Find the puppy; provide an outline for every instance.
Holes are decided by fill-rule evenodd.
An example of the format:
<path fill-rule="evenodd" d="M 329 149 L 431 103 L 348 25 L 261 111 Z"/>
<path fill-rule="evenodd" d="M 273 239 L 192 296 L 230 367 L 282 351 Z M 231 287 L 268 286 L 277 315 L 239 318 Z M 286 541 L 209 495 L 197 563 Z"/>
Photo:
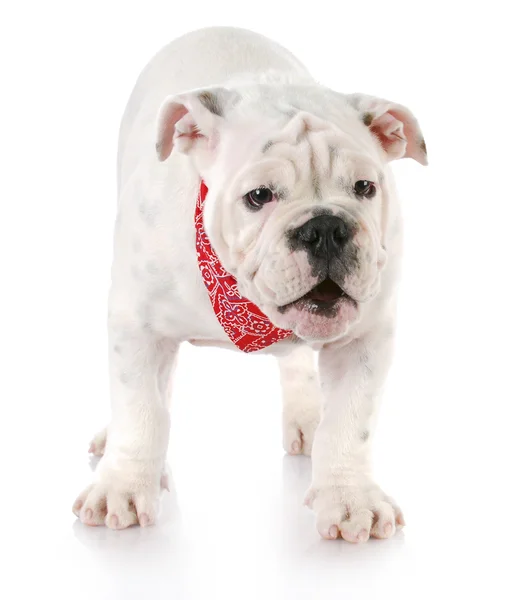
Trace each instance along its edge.
<path fill-rule="evenodd" d="M 293 54 L 259 34 L 232 28 L 211 28 L 190 33 L 166 46 L 143 70 L 129 100 L 120 129 L 118 155 L 118 204 L 108 319 L 112 420 L 108 428 L 92 441 L 91 452 L 103 456 L 92 483 L 77 498 L 73 510 L 83 523 L 119 529 L 138 523 L 143 527 L 155 522 L 169 436 L 168 396 L 173 365 L 181 342 L 228 347 L 246 352 L 272 352 L 279 360 L 283 394 L 284 448 L 291 454 L 311 454 L 313 475 L 306 502 L 316 513 L 318 531 L 323 538 L 362 542 L 370 537 L 389 538 L 404 521 L 399 507 L 370 477 L 370 445 L 380 392 L 391 361 L 397 281 L 401 254 L 401 219 L 388 162 L 406 156 L 426 165 L 426 147 L 416 119 L 406 107 L 364 94 L 342 95 L 317 83 Z M 314 368 L 314 351 L 318 351 L 318 374 Z"/>

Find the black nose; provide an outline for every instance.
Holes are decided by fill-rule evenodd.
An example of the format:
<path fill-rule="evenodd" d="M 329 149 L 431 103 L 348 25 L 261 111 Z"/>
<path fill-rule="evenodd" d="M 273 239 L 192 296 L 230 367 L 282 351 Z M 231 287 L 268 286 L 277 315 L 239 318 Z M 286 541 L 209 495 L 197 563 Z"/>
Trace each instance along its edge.
<path fill-rule="evenodd" d="M 322 258 L 330 258 L 339 254 L 342 250 L 345 244 L 350 238 L 352 234 L 352 229 L 345 220 L 337 216 L 327 215 L 321 215 L 312 218 L 292 233 L 292 240 L 294 249 L 302 248 L 306 250 L 315 257 Z"/>

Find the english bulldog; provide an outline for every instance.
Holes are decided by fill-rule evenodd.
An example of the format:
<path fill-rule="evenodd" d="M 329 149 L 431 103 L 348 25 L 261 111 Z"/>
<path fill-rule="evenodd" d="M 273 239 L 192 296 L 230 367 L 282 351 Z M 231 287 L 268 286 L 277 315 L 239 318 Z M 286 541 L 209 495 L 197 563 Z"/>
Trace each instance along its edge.
<path fill-rule="evenodd" d="M 219 27 L 198 30 L 175 40 L 157 54 L 141 73 L 127 105 L 120 128 L 118 152 L 118 202 L 108 319 L 112 421 L 91 443 L 90 452 L 102 456 L 91 483 L 78 497 L 72 510 L 84 524 L 120 529 L 136 524 L 147 526 L 155 523 L 161 490 L 166 485 L 165 460 L 170 430 L 168 406 L 170 382 L 178 348 L 183 342 L 228 347 L 239 351 L 273 353 L 279 362 L 283 397 L 283 446 L 288 453 L 312 455 L 312 481 L 304 501 L 316 512 L 318 533 L 324 538 L 363 542 L 371 537 L 388 538 L 405 523 L 400 509 L 373 479 L 370 464 L 370 449 L 379 397 L 392 358 L 397 280 L 401 255 L 401 218 L 389 162 L 406 156 L 427 164 L 425 141 L 413 113 L 400 104 L 359 93 L 341 94 L 319 84 L 289 51 L 261 35 L 246 30 Z"/>

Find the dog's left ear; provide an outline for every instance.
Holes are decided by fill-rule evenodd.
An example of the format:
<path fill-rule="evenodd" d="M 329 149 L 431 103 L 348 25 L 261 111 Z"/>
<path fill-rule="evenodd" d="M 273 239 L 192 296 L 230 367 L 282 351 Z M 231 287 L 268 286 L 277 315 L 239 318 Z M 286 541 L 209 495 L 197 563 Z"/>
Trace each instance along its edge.
<path fill-rule="evenodd" d="M 159 110 L 157 119 L 156 150 L 160 161 L 166 160 L 174 149 L 187 154 L 192 149 L 202 148 L 211 150 L 216 143 L 221 120 L 223 119 L 226 111 L 235 104 L 239 97 L 237 92 L 220 87 L 211 87 L 191 91 L 166 98 Z"/>
<path fill-rule="evenodd" d="M 426 144 L 418 123 L 411 111 L 403 106 L 383 99 L 361 94 L 352 94 L 347 96 L 348 102 L 360 112 L 359 117 L 380 142 L 389 160 L 407 157 L 412 158 L 424 166 L 428 164 Z"/>

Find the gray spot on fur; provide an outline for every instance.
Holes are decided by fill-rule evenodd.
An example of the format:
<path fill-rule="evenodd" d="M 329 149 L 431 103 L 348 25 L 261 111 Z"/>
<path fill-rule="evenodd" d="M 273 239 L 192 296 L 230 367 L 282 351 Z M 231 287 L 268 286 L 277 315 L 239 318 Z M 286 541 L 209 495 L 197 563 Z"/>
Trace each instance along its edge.
<path fill-rule="evenodd" d="M 288 196 L 289 195 L 289 191 L 286 187 L 281 187 L 271 182 L 267 185 L 277 197 L 277 199 L 281 200 L 285 200 Z"/>
<path fill-rule="evenodd" d="M 364 347 L 361 351 L 359 357 L 361 362 L 364 364 L 368 363 L 370 359 L 370 355 L 367 349 Z"/>
<path fill-rule="evenodd" d="M 329 146 L 329 174 L 331 175 L 333 172 L 333 168 L 337 158 L 339 151 L 338 147 L 336 146 Z"/>
<path fill-rule="evenodd" d="M 315 160 L 314 154 L 311 149 L 310 169 L 311 175 L 311 181 L 313 189 L 314 194 L 317 199 L 321 199 L 322 198 L 320 181 Z"/>
<path fill-rule="evenodd" d="M 153 318 L 153 303 L 145 300 L 139 304 L 137 312 L 138 316 L 140 322 L 143 323 L 142 328 L 145 332 L 151 331 L 151 322 Z"/>
<path fill-rule="evenodd" d="M 200 93 L 198 97 L 203 106 L 212 113 L 218 116 L 223 117 L 223 108 L 216 94 L 212 92 L 207 90 Z"/>
<path fill-rule="evenodd" d="M 364 114 L 363 112 L 362 119 L 363 123 L 368 127 L 371 125 L 374 118 L 374 116 L 373 114 L 369 112 L 365 112 Z"/>
<path fill-rule="evenodd" d="M 148 260 L 145 265 L 146 272 L 153 275 L 153 274 L 157 274 L 159 271 L 159 266 L 156 260 Z"/>
<path fill-rule="evenodd" d="M 427 156 L 427 150 L 425 140 L 422 138 L 420 142 L 419 146 L 422 152 L 424 152 Z"/>
<path fill-rule="evenodd" d="M 141 201 L 139 205 L 139 212 L 142 219 L 148 226 L 153 227 L 156 223 L 158 216 L 158 210 L 152 203 L 151 207 L 146 201 Z"/>
<path fill-rule="evenodd" d="M 359 357 L 361 362 L 365 368 L 369 373 L 372 373 L 371 361 L 371 357 L 369 353 L 365 348 L 364 350 L 362 350 Z"/>
<path fill-rule="evenodd" d="M 365 442 L 366 441 L 368 440 L 370 436 L 370 432 L 366 430 L 360 434 L 360 439 Z"/>
<path fill-rule="evenodd" d="M 313 217 L 323 215 L 332 215 L 333 213 L 331 209 L 323 207 L 317 207 L 313 209 L 311 213 Z"/>
<path fill-rule="evenodd" d="M 274 144 L 273 140 L 268 140 L 264 145 L 262 149 L 262 153 L 266 153 Z"/>
<path fill-rule="evenodd" d="M 315 172 L 312 177 L 312 183 L 314 194 L 316 198 L 321 199 L 322 196 L 321 191 L 320 181 L 318 176 Z"/>
<path fill-rule="evenodd" d="M 338 180 L 338 184 L 341 190 L 346 193 L 352 198 L 355 198 L 354 190 L 352 185 L 351 182 L 344 177 L 343 176 L 339 176 Z"/>

